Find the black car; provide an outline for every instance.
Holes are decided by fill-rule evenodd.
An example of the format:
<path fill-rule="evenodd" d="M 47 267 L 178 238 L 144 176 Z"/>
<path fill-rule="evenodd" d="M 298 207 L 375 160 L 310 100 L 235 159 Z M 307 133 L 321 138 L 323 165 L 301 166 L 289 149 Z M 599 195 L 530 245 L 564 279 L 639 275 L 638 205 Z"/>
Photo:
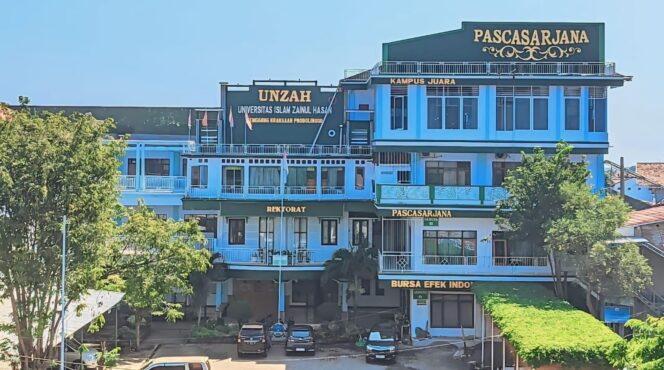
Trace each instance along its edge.
<path fill-rule="evenodd" d="M 313 327 L 309 325 L 293 325 L 288 327 L 287 333 L 286 335 L 287 339 L 285 347 L 286 355 L 293 353 L 305 353 L 314 355 L 316 350 L 315 335 Z"/>
<path fill-rule="evenodd" d="M 391 323 L 387 323 L 385 324 L 378 324 L 373 327 L 372 328 L 367 338 L 366 349 L 366 362 L 377 361 L 386 361 L 395 362 L 397 355 L 397 347 L 398 337 L 395 325 Z"/>
<path fill-rule="evenodd" d="M 237 353 L 239 358 L 247 354 L 260 354 L 267 358 L 268 351 L 270 347 L 270 344 L 268 336 L 264 326 L 260 324 L 248 324 L 242 326 L 237 338 Z"/>

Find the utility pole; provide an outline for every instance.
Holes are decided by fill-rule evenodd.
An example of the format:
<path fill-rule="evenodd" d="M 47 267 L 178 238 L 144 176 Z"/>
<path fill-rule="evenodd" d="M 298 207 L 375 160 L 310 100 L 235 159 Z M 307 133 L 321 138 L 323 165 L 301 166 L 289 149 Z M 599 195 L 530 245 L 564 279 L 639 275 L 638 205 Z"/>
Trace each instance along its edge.
<path fill-rule="evenodd" d="M 63 215 L 62 244 L 61 269 L 61 311 L 60 324 L 61 328 L 60 355 L 60 370 L 65 370 L 65 317 L 66 311 L 65 306 L 66 302 L 65 293 L 65 280 L 66 258 L 66 248 L 67 226 L 67 216 Z"/>
<path fill-rule="evenodd" d="M 624 164 L 624 157 L 620 156 L 620 171 L 619 175 L 620 179 L 620 196 L 623 201 L 624 201 L 625 197 L 625 190 L 624 192 L 625 184 Z"/>

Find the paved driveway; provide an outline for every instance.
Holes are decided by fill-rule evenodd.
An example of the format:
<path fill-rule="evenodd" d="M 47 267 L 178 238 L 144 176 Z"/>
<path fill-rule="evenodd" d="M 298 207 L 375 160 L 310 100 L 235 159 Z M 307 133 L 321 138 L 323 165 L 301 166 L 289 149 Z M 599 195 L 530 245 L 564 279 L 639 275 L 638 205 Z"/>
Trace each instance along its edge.
<path fill-rule="evenodd" d="M 328 370 L 336 369 L 351 370 L 367 369 L 412 370 L 440 369 L 445 370 L 464 370 L 468 368 L 464 363 L 451 359 L 455 348 L 445 345 L 440 345 L 434 348 L 410 348 L 402 349 L 396 364 L 366 364 L 362 350 L 356 348 L 351 345 L 345 346 L 321 346 L 317 351 L 316 356 L 285 356 L 282 344 L 275 344 L 271 349 L 267 358 L 257 357 L 248 357 L 240 359 L 236 358 L 236 349 L 234 344 L 198 344 L 176 345 L 161 345 L 152 357 L 168 356 L 203 355 L 210 357 L 213 370 L 231 369 L 256 370 Z M 126 358 L 118 366 L 123 369 L 139 369 L 142 362 L 139 357 L 135 359 Z"/>

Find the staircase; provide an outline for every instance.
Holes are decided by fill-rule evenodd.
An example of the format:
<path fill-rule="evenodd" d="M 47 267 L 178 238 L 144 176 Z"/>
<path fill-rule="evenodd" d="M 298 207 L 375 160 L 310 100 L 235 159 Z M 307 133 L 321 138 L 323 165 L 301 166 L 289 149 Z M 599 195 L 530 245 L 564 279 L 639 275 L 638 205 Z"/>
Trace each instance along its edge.
<path fill-rule="evenodd" d="M 636 296 L 640 300 L 651 310 L 658 316 L 664 316 L 664 297 L 655 292 L 650 289 L 646 288 Z M 649 242 L 638 242 L 640 246 L 648 249 L 662 258 L 664 258 L 664 249 L 661 248 Z"/>

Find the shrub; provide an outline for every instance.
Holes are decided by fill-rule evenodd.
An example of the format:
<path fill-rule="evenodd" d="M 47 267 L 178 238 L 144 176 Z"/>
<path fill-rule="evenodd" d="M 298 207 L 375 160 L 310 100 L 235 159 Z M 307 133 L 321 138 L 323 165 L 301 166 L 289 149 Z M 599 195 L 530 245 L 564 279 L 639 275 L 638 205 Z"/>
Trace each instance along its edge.
<path fill-rule="evenodd" d="M 331 321 L 335 319 L 339 310 L 335 302 L 325 302 L 321 304 L 316 308 L 316 313 L 318 317 L 321 321 Z"/>
<path fill-rule="evenodd" d="M 253 314 L 251 305 L 247 302 L 242 300 L 239 300 L 232 302 L 228 308 L 227 313 L 228 317 L 232 318 L 236 320 L 240 326 L 245 323 L 251 318 Z"/>

